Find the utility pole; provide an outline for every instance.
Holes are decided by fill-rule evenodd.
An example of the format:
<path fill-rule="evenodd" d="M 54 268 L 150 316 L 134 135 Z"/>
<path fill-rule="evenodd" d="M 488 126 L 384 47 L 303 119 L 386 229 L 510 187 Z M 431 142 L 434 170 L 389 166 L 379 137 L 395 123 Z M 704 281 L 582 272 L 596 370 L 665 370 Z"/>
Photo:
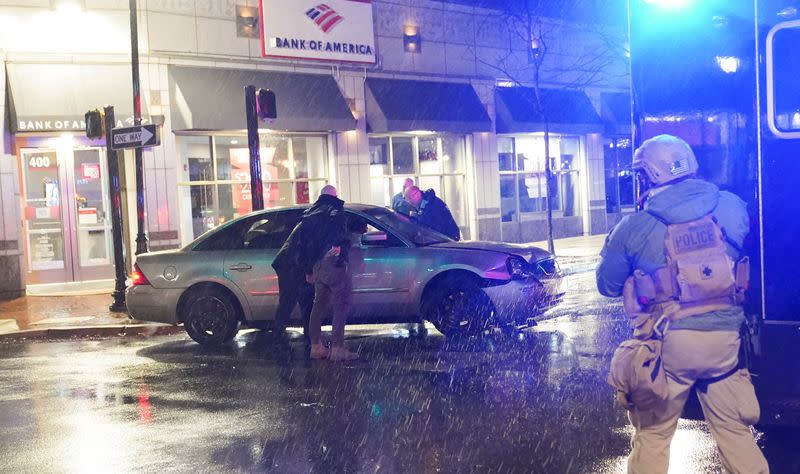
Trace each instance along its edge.
<path fill-rule="evenodd" d="M 114 106 L 104 106 L 104 112 L 106 148 L 109 190 L 111 201 L 111 223 L 115 270 L 115 288 L 112 294 L 113 302 L 109 308 L 112 312 L 123 312 L 127 311 L 125 296 L 126 267 L 123 249 L 122 223 L 122 207 L 120 193 L 120 184 L 118 152 L 112 148 L 112 130 L 115 125 Z"/>
<path fill-rule="evenodd" d="M 248 133 L 248 143 L 250 162 L 251 196 L 252 211 L 260 210 L 264 209 L 263 189 L 261 177 L 260 142 L 258 132 L 258 118 L 256 92 L 256 86 L 249 85 L 244 88 L 247 129 Z"/>
<path fill-rule="evenodd" d="M 138 31 L 137 0 L 129 0 L 130 12 L 131 55 L 133 99 L 134 126 L 141 126 L 141 105 L 139 71 L 138 42 Z M 138 147 L 134 149 L 135 157 L 136 191 L 137 213 L 137 227 L 136 248 L 135 255 L 148 252 L 148 243 L 144 228 L 145 224 L 144 219 L 145 210 L 143 180 L 143 171 L 142 148 Z"/>

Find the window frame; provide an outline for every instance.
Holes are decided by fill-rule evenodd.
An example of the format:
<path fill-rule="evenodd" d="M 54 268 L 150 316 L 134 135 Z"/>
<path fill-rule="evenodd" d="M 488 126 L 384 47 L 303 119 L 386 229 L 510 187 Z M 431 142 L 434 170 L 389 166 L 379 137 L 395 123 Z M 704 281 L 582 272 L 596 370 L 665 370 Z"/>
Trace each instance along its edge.
<path fill-rule="evenodd" d="M 461 180 L 463 193 L 458 199 L 464 224 L 458 223 L 460 230 L 466 235 L 472 235 L 472 231 L 469 210 L 468 184 L 467 180 L 469 164 L 469 148 L 467 142 L 467 135 L 463 134 L 442 132 L 421 133 L 408 132 L 376 133 L 368 135 L 368 140 L 377 139 L 386 139 L 386 163 L 380 163 L 389 171 L 378 174 L 369 173 L 370 186 L 377 181 L 384 183 L 388 180 L 388 196 L 383 197 L 389 201 L 379 203 L 371 202 L 374 205 L 390 207 L 392 197 L 402 191 L 402 181 L 409 177 L 418 185 L 429 180 L 437 180 L 437 184 L 434 188 L 438 197 L 449 203 L 450 198 L 445 190 L 445 178 L 456 178 Z M 431 173 L 423 173 L 420 157 L 420 140 L 429 139 L 436 139 L 436 153 L 440 160 L 444 155 L 444 138 L 457 138 L 461 160 L 457 172 L 446 172 L 443 163 L 439 172 Z M 393 141 L 397 138 L 412 138 L 413 173 L 394 174 L 394 158 Z M 429 186 L 419 186 L 424 191 Z M 372 197 L 370 189 L 370 201 Z"/>
<path fill-rule="evenodd" d="M 290 190 L 289 194 L 290 200 L 285 206 L 302 205 L 311 203 L 298 203 L 298 187 L 303 183 L 310 188 L 315 184 L 321 187 L 331 182 L 331 159 L 329 135 L 322 133 L 265 133 L 261 130 L 259 136 L 267 135 L 286 141 L 289 178 L 271 179 L 265 179 L 262 175 L 262 186 L 275 185 L 289 185 Z M 178 140 L 204 138 L 206 142 L 205 146 L 211 163 L 210 175 L 212 179 L 193 181 L 189 178 L 188 171 L 182 171 L 181 167 L 188 164 L 189 156 L 183 156 L 180 143 L 177 148 L 179 153 L 178 168 L 179 179 L 177 183 L 179 192 L 188 191 L 190 196 L 194 187 L 208 187 L 211 193 L 212 215 L 215 220 L 217 227 L 225 223 L 218 223 L 224 211 L 229 211 L 221 206 L 221 189 L 227 186 L 242 185 L 250 185 L 250 181 L 231 179 L 216 179 L 219 175 L 218 160 L 218 141 L 225 139 L 239 139 L 246 147 L 247 139 L 246 133 L 238 131 L 220 131 L 211 133 L 206 132 L 202 133 L 176 133 Z M 295 140 L 302 138 L 317 138 L 322 141 L 324 162 L 322 167 L 325 176 L 298 178 L 293 147 Z M 183 230 L 191 233 L 192 241 L 204 234 L 194 236 L 194 228 Z M 185 212 L 185 207 L 181 205 L 181 212 Z M 285 207 L 281 205 L 269 209 Z M 221 147 L 230 146 L 222 143 Z M 237 211 L 234 205 L 232 212 Z M 189 200 L 190 211 L 192 205 Z"/>
<path fill-rule="evenodd" d="M 775 97 L 775 91 L 774 78 L 775 74 L 774 49 L 774 39 L 777 33 L 785 29 L 800 29 L 800 20 L 794 20 L 783 22 L 776 25 L 768 32 L 766 42 L 766 78 L 767 112 L 767 120 L 769 129 L 776 137 L 784 139 L 791 139 L 800 138 L 800 130 L 794 131 L 788 131 L 780 129 L 777 124 Z"/>
<path fill-rule="evenodd" d="M 534 132 L 530 134 L 498 135 L 498 139 L 511 139 L 513 170 L 500 170 L 499 147 L 497 153 L 497 164 L 500 181 L 505 177 L 514 177 L 514 208 L 511 220 L 503 220 L 503 199 L 509 199 L 502 196 L 502 185 L 500 189 L 500 215 L 502 224 L 519 224 L 528 220 L 539 220 L 536 216 L 540 216 L 548 211 L 545 203 L 543 210 L 527 211 L 522 211 L 522 203 L 519 185 L 519 180 L 526 177 L 535 178 L 540 181 L 539 190 L 544 186 L 545 192 L 545 198 L 549 198 L 550 189 L 547 188 L 546 179 L 546 170 L 543 165 L 541 170 L 535 169 L 528 170 L 520 168 L 519 150 L 517 142 L 518 138 L 524 138 L 528 135 L 533 138 L 544 140 L 544 136 L 538 134 L 542 132 Z M 584 162 L 586 152 L 585 137 L 581 135 L 550 133 L 549 138 L 551 145 L 551 156 L 554 138 L 557 139 L 559 163 L 562 150 L 561 143 L 564 139 L 577 139 L 578 150 L 574 162 L 580 164 Z M 578 168 L 573 168 L 565 172 L 559 169 L 552 171 L 553 179 L 557 180 L 566 174 L 573 174 L 581 183 L 582 173 L 586 173 L 582 166 Z M 554 198 L 558 200 L 556 206 L 551 207 L 554 212 L 564 212 L 564 194 L 558 181 L 558 193 Z M 570 217 L 583 216 L 584 210 L 582 206 L 577 206 L 578 213 Z M 583 189 L 580 185 L 576 199 L 581 202 Z M 540 182 L 544 180 L 544 185 Z"/>

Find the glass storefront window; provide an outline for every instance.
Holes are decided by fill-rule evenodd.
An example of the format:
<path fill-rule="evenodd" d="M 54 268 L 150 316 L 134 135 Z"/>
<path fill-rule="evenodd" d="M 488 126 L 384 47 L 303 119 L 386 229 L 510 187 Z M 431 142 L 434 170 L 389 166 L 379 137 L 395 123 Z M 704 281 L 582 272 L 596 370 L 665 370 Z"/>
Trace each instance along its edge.
<path fill-rule="evenodd" d="M 432 188 L 438 197 L 445 201 L 462 230 L 463 239 L 469 238 L 465 171 L 466 165 L 466 151 L 465 138 L 460 135 L 427 133 L 423 134 L 395 134 L 388 136 L 373 136 L 369 138 L 371 187 L 370 191 L 371 203 L 382 206 L 390 206 L 392 196 L 401 191 L 405 179 L 410 178 L 424 191 Z"/>
<path fill-rule="evenodd" d="M 514 139 L 509 137 L 497 137 L 499 171 L 516 171 L 517 167 L 516 162 L 516 156 L 514 150 Z"/>
<path fill-rule="evenodd" d="M 369 138 L 369 148 L 370 156 L 371 176 L 378 176 L 389 175 L 389 153 L 388 149 L 389 145 L 389 141 L 387 137 L 380 138 Z"/>
<path fill-rule="evenodd" d="M 498 137 L 498 165 L 500 173 L 501 215 L 502 222 L 518 222 L 524 214 L 547 212 L 547 195 L 551 197 L 551 209 L 560 212 L 563 217 L 580 215 L 581 207 L 580 180 L 581 138 L 551 134 L 549 150 L 550 154 L 550 164 L 553 174 L 549 194 L 547 188 L 545 161 L 545 143 L 542 135 L 530 135 L 514 137 Z"/>
<path fill-rule="evenodd" d="M 463 173 L 465 169 L 465 145 L 463 137 L 447 135 L 441 137 L 442 154 L 441 158 L 443 171 L 445 173 Z"/>
<path fill-rule="evenodd" d="M 634 193 L 634 184 L 632 167 L 633 153 L 630 136 L 607 138 L 604 142 L 605 183 L 606 199 L 606 209 L 608 213 L 620 213 L 624 207 L 633 207 L 635 198 Z"/>
<path fill-rule="evenodd" d="M 438 174 L 442 173 L 442 161 L 437 149 L 437 145 L 438 141 L 436 137 L 420 137 L 418 140 L 418 155 L 420 170 L 420 174 Z"/>
<path fill-rule="evenodd" d="M 207 230 L 246 213 L 252 211 L 252 193 L 250 179 L 250 160 L 246 135 L 216 135 L 211 137 L 181 136 L 178 141 L 184 172 L 183 181 L 179 184 L 189 192 L 190 209 L 186 212 L 192 219 L 192 234 L 186 241 Z M 260 138 L 260 154 L 263 192 L 265 208 L 270 208 L 310 203 L 328 181 L 327 137 L 310 135 L 285 135 L 263 134 Z"/>
<path fill-rule="evenodd" d="M 291 141 L 295 172 L 295 177 L 299 179 L 307 178 L 312 179 L 327 178 L 327 161 L 319 158 L 325 155 L 325 149 L 326 145 L 324 137 L 304 137 L 302 138 L 293 138 Z"/>
<path fill-rule="evenodd" d="M 392 150 L 393 174 L 415 174 L 413 146 L 414 137 L 393 137 L 391 146 Z"/>

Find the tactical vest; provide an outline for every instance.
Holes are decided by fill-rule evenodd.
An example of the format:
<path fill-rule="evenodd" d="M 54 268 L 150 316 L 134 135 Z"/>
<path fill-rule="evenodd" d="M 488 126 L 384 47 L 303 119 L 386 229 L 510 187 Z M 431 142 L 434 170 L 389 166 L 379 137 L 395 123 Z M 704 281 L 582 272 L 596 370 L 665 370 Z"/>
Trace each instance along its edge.
<path fill-rule="evenodd" d="M 667 265 L 648 275 L 638 270 L 634 273 L 633 280 L 637 305 L 627 302 L 626 307 L 637 306 L 647 313 L 658 312 L 668 315 L 670 320 L 675 321 L 691 316 L 732 307 L 741 303 L 748 285 L 749 271 L 749 260 L 745 257 L 735 263 L 726 251 L 726 241 L 737 247 L 727 236 L 714 217 L 710 214 L 692 221 L 679 224 L 672 224 L 662 221 L 667 227 L 664 244 Z"/>

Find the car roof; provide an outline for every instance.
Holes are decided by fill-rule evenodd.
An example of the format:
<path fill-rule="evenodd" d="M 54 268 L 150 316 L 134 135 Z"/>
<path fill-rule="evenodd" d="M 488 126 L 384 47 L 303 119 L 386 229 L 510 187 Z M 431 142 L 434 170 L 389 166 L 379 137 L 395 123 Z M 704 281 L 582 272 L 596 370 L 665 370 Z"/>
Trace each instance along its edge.
<path fill-rule="evenodd" d="M 305 210 L 311 207 L 311 204 L 305 204 L 303 205 L 296 205 L 292 206 L 278 207 L 256 211 L 247 214 L 239 217 L 269 212 L 275 212 L 293 210 Z M 344 208 L 360 212 L 364 212 L 373 209 L 388 209 L 388 208 L 380 206 L 356 203 L 345 203 Z"/>

